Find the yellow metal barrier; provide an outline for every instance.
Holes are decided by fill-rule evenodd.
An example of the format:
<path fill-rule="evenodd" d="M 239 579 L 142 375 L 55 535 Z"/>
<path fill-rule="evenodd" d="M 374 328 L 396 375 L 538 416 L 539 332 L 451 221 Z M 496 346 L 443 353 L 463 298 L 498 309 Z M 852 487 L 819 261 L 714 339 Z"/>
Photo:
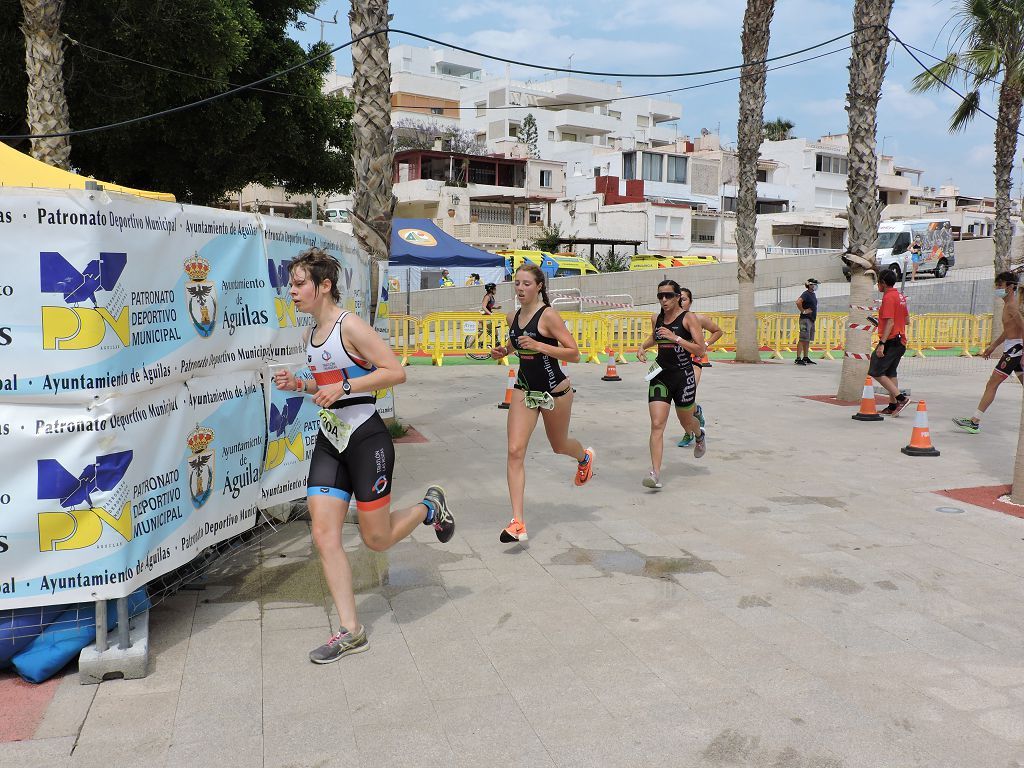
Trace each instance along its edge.
<path fill-rule="evenodd" d="M 605 321 L 602 315 L 595 313 L 564 312 L 560 314 L 568 329 L 573 336 L 577 343 L 581 357 L 581 362 L 601 363 L 599 354 L 607 349 Z"/>
<path fill-rule="evenodd" d="M 400 359 L 403 366 L 408 365 L 408 358 L 418 350 L 420 337 L 419 324 L 416 318 L 406 315 L 392 315 L 388 318 L 389 324 L 389 333 L 390 345 L 393 351 Z"/>
<path fill-rule="evenodd" d="M 485 352 L 507 338 L 507 323 L 504 315 L 483 316 L 476 312 L 431 313 L 421 320 L 397 314 L 388 319 L 392 348 L 406 365 L 410 354 L 428 353 L 435 365 L 442 365 L 445 355 Z M 633 311 L 600 313 L 560 313 L 568 329 L 576 341 L 583 361 L 600 364 L 602 354 L 610 350 L 615 362 L 624 363 L 626 354 L 632 354 L 651 333 L 651 313 Z M 929 350 L 957 348 L 962 356 L 970 356 L 987 345 L 992 333 L 992 315 L 936 314 L 911 315 L 907 331 L 910 355 L 924 357 Z M 796 347 L 799 337 L 799 315 L 786 313 L 757 313 L 757 337 L 759 348 L 770 351 L 773 358 L 781 358 Z M 842 313 L 821 313 L 817 317 L 815 339 L 810 346 L 829 360 L 845 348 L 849 316 Z M 709 351 L 733 350 L 736 346 L 736 314 L 732 313 L 706 313 L 724 332 Z"/>
<path fill-rule="evenodd" d="M 705 312 L 700 312 L 699 314 L 706 316 L 722 329 L 723 334 L 716 343 L 708 347 L 708 352 L 730 349 L 735 349 L 736 345 L 735 333 L 736 327 L 736 321 L 735 314 L 729 313 Z"/>
<path fill-rule="evenodd" d="M 605 344 L 605 350 L 610 349 L 614 360 L 620 363 L 626 363 L 625 354 L 635 352 L 652 333 L 651 318 L 653 313 L 647 312 L 613 312 L 600 315 L 604 324 Z"/>
<path fill-rule="evenodd" d="M 473 353 L 482 353 L 501 343 L 507 336 L 508 328 L 505 315 L 501 314 L 489 315 L 482 315 L 478 312 L 446 312 L 429 314 L 420 322 L 421 336 L 421 348 L 429 353 L 434 365 L 442 365 L 445 354 L 451 355 Z M 502 365 L 507 364 L 507 359 L 502 359 Z"/>

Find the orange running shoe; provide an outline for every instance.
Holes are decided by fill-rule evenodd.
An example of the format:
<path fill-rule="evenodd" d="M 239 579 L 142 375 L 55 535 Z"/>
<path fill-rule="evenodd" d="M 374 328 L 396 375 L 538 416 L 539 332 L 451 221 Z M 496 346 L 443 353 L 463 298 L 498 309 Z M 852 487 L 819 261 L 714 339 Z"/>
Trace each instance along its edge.
<path fill-rule="evenodd" d="M 581 486 L 590 480 L 593 475 L 595 457 L 595 453 L 593 449 L 589 447 L 585 449 L 585 456 L 583 461 L 579 462 L 578 469 L 574 479 L 575 486 Z"/>
<path fill-rule="evenodd" d="M 523 522 L 513 518 L 510 523 L 501 533 L 499 538 L 502 543 L 522 542 L 528 539 L 526 527 Z"/>

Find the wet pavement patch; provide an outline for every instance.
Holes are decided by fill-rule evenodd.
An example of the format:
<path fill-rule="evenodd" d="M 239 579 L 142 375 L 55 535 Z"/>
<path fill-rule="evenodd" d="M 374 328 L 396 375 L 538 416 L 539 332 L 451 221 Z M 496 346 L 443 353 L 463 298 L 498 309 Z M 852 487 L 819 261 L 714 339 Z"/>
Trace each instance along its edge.
<path fill-rule="evenodd" d="M 834 576 L 824 576 L 820 577 L 802 577 L 797 582 L 800 586 L 810 588 L 818 589 L 823 591 L 832 592 L 849 595 L 856 594 L 863 591 L 863 586 L 849 578 Z"/>
<path fill-rule="evenodd" d="M 676 574 L 719 573 L 713 564 L 689 554 L 680 558 L 643 555 L 628 547 L 622 550 L 593 550 L 573 546 L 568 551 L 555 556 L 551 560 L 552 565 L 590 565 L 605 573 L 622 573 L 653 578 L 667 579 Z"/>

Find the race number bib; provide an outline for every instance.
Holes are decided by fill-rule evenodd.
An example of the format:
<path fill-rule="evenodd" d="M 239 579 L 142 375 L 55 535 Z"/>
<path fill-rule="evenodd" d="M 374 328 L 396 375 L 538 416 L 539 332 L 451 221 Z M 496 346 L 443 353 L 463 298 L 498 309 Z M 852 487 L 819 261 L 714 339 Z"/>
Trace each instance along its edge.
<path fill-rule="evenodd" d="M 338 417 L 338 416 L 328 409 L 319 410 L 320 430 L 331 443 L 339 453 L 344 452 L 347 447 L 352 431 L 352 426 Z"/>
<path fill-rule="evenodd" d="M 645 377 L 645 381 L 650 381 L 658 375 L 663 370 L 656 361 L 652 362 Z"/>

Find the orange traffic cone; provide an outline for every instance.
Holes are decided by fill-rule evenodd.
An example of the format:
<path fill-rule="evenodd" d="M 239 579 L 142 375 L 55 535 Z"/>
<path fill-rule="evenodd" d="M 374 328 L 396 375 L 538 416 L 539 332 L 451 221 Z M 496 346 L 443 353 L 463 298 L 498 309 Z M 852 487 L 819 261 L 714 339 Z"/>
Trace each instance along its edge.
<path fill-rule="evenodd" d="M 918 405 L 910 444 L 901 449 L 901 452 L 909 456 L 939 456 L 940 452 L 931 444 L 925 401 L 921 400 Z"/>
<path fill-rule="evenodd" d="M 621 381 L 621 379 L 618 375 L 614 355 L 610 353 L 606 370 L 606 374 L 602 377 L 602 381 Z"/>
<path fill-rule="evenodd" d="M 501 409 L 509 409 L 511 404 L 512 394 L 516 380 L 516 373 L 514 368 L 510 368 L 508 374 L 507 384 L 504 397 L 504 401 L 497 406 Z"/>
<path fill-rule="evenodd" d="M 855 420 L 866 421 L 882 421 L 883 417 L 877 412 L 874 391 L 871 377 L 867 376 L 864 385 L 860 410 L 857 414 L 854 414 L 851 418 Z"/>

